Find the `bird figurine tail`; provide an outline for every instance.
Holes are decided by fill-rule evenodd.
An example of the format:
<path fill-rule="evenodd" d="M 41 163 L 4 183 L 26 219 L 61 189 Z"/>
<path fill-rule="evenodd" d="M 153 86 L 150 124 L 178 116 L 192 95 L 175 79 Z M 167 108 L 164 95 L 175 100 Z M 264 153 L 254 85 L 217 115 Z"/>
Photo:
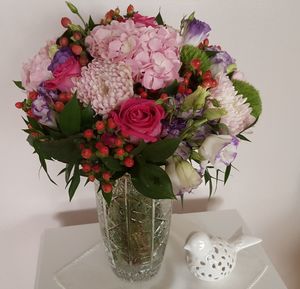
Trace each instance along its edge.
<path fill-rule="evenodd" d="M 237 252 L 238 252 L 244 249 L 255 245 L 263 241 L 262 240 L 262 239 L 255 237 L 251 236 L 243 235 L 242 230 L 239 230 L 228 240 L 231 245 L 233 245 L 236 251 Z"/>

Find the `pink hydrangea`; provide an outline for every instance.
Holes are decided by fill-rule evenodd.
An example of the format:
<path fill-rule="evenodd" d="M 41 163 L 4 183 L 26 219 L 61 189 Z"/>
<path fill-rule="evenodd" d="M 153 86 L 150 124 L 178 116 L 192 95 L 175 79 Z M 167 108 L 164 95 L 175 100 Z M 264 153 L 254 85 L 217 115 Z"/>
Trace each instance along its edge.
<path fill-rule="evenodd" d="M 32 58 L 27 61 L 23 66 L 21 74 L 22 80 L 22 84 L 27 91 L 37 90 L 38 86 L 44 81 L 48 80 L 52 77 L 52 73 L 48 69 L 49 64 L 50 66 L 51 60 L 49 53 L 49 49 L 54 43 L 54 41 L 49 41 L 45 47 L 41 48 L 39 52 Z"/>
<path fill-rule="evenodd" d="M 179 70 L 181 65 L 179 49 L 181 42 L 181 38 L 178 32 L 173 28 L 162 26 L 158 26 L 154 27 L 141 25 L 130 19 L 125 22 L 112 21 L 111 25 L 95 27 L 91 33 L 86 39 L 87 44 L 90 52 L 93 57 L 103 59 L 107 59 L 111 61 L 123 61 L 131 67 L 132 72 L 132 76 L 135 82 L 140 82 L 145 87 L 149 89 L 159 89 L 168 85 L 175 79 L 179 78 Z"/>

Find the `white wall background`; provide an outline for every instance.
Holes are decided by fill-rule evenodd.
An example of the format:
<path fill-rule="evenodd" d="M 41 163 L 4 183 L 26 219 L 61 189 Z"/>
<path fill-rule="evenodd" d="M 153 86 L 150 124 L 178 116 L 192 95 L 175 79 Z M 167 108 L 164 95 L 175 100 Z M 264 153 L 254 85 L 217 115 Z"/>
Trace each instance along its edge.
<path fill-rule="evenodd" d="M 300 156 L 299 117 L 300 98 L 299 89 L 300 45 L 299 20 L 300 2 L 296 0 L 233 0 L 145 1 L 131 1 L 143 13 L 154 14 L 160 6 L 162 13 L 169 24 L 177 26 L 182 16 L 193 10 L 197 11 L 197 16 L 212 25 L 211 41 L 220 44 L 236 57 L 240 69 L 244 71 L 248 79 L 260 89 L 263 100 L 264 110 L 259 123 L 250 137 L 254 143 L 243 143 L 240 148 L 240 153 L 235 165 L 239 168 L 240 172 L 235 172 L 226 187 L 220 186 L 215 199 L 207 203 L 205 188 L 201 188 L 192 198 L 202 198 L 198 202 L 186 203 L 186 208 L 194 210 L 236 208 L 244 218 L 253 232 L 264 239 L 264 246 L 289 289 L 300 289 L 300 228 L 299 224 L 300 184 Z M 43 172 L 38 178 L 39 163 L 25 139 L 20 112 L 14 108 L 14 103 L 22 98 L 21 92 L 13 86 L 11 79 L 20 79 L 19 74 L 21 63 L 38 51 L 47 39 L 54 37 L 62 31 L 59 24 L 61 16 L 71 16 L 62 0 L 28 0 L 24 1 L 10 0 L 0 0 L 0 7 L 0 77 L 1 100 L 0 111 L 0 150 L 1 154 L 0 175 L 0 287 L 7 289 L 28 289 L 33 288 L 40 236 L 45 228 L 95 221 L 93 186 L 79 190 L 73 202 L 69 204 L 67 194 L 64 190 L 63 179 L 59 177 L 59 187 L 50 184 Z M 98 18 L 108 9 L 118 5 L 124 9 L 130 1 L 73 0 L 85 16 L 90 13 Z M 62 167 L 54 163 L 50 169 L 53 176 Z"/>

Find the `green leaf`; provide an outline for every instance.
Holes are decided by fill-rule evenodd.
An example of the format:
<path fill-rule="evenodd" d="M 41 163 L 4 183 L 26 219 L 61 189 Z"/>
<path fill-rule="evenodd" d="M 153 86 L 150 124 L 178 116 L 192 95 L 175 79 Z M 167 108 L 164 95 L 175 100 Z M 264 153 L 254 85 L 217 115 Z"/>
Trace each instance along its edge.
<path fill-rule="evenodd" d="M 155 19 L 158 25 L 165 25 L 160 12 L 159 12 Z"/>
<path fill-rule="evenodd" d="M 49 179 L 53 184 L 57 185 L 52 179 L 49 174 L 47 168 L 46 160 L 44 158 L 41 154 L 37 154 L 39 155 L 39 158 L 41 165 Z"/>
<path fill-rule="evenodd" d="M 203 116 L 204 117 L 209 121 L 214 120 L 220 119 L 222 116 L 226 115 L 227 111 L 223 108 L 209 108 L 205 110 Z"/>
<path fill-rule="evenodd" d="M 162 90 L 162 92 L 167 93 L 169 95 L 174 95 L 178 92 L 177 91 L 179 84 L 177 80 L 174 80 L 171 84 Z"/>
<path fill-rule="evenodd" d="M 72 163 L 68 163 L 66 166 L 65 177 L 65 181 L 67 185 L 69 182 L 71 173 L 74 166 L 74 164 Z"/>
<path fill-rule="evenodd" d="M 248 83 L 244 81 L 238 80 L 232 80 L 234 86 L 238 93 L 239 94 L 243 95 L 243 96 L 247 101 L 250 105 L 252 109 L 252 113 L 251 113 L 255 118 L 259 117 L 262 111 L 262 104 L 259 92 L 258 91 L 255 87 Z"/>
<path fill-rule="evenodd" d="M 163 169 L 158 166 L 151 164 L 144 163 L 143 165 L 138 165 L 135 167 L 135 171 L 132 176 L 132 180 L 133 184 L 138 191 L 145 196 L 154 199 L 176 199 L 173 193 L 172 185 L 169 177 Z"/>
<path fill-rule="evenodd" d="M 131 155 L 135 156 L 139 154 L 146 146 L 146 143 L 142 140 L 137 147 L 133 150 L 132 149 Z"/>
<path fill-rule="evenodd" d="M 191 109 L 192 109 L 195 111 L 200 109 L 203 108 L 206 99 L 210 94 L 207 90 L 199 85 L 195 91 L 189 95 L 185 97 L 183 104 L 182 103 L 181 108 L 183 111 L 187 111 Z"/>
<path fill-rule="evenodd" d="M 250 140 L 243 135 L 241 134 L 237 134 L 239 135 L 235 136 L 242 140 L 249 142 L 252 142 Z"/>
<path fill-rule="evenodd" d="M 88 25 L 88 27 L 91 31 L 96 25 L 91 16 L 89 16 Z"/>
<path fill-rule="evenodd" d="M 94 118 L 94 112 L 90 105 L 87 105 L 89 106 L 83 108 L 81 111 L 81 129 L 84 130 L 91 127 L 93 123 Z"/>
<path fill-rule="evenodd" d="M 79 147 L 77 143 L 75 142 L 76 138 L 74 137 L 71 137 L 63 139 L 50 141 L 40 141 L 36 140 L 34 143 L 36 148 L 45 155 L 50 156 L 54 159 L 60 161 L 64 163 L 74 163 L 78 160 L 79 160 L 81 156 Z"/>
<path fill-rule="evenodd" d="M 191 45 L 184 45 L 181 50 L 181 61 L 185 64 L 189 66 L 191 68 L 190 64 L 193 59 L 199 59 L 201 62 L 201 69 L 204 73 L 205 72 L 210 68 L 211 64 L 210 60 L 205 51 L 202 50 L 197 47 L 195 47 Z"/>
<path fill-rule="evenodd" d="M 69 200 L 71 201 L 74 196 L 76 190 L 80 182 L 80 175 L 79 166 L 77 163 L 74 168 L 74 172 L 71 183 L 69 189 Z"/>
<path fill-rule="evenodd" d="M 147 161 L 154 163 L 158 162 L 162 162 L 169 158 L 176 150 L 181 141 L 180 138 L 172 138 L 168 139 L 164 139 L 151 144 L 147 144 L 141 153 L 142 157 Z"/>
<path fill-rule="evenodd" d="M 104 157 L 106 158 L 102 158 L 101 160 L 104 164 L 109 170 L 110 172 L 114 173 L 118 171 L 120 171 L 124 168 L 121 165 L 119 160 L 115 159 L 112 157 Z"/>
<path fill-rule="evenodd" d="M 16 86 L 20 89 L 25 90 L 25 88 L 23 86 L 21 81 L 13 81 Z"/>
<path fill-rule="evenodd" d="M 231 170 L 231 166 L 232 168 L 231 164 L 227 166 L 225 171 L 224 178 L 224 185 L 225 185 L 229 177 Z"/>
<path fill-rule="evenodd" d="M 65 172 L 66 170 L 66 168 L 64 168 L 58 173 L 57 177 L 58 176 Z"/>
<path fill-rule="evenodd" d="M 70 2 L 66 1 L 66 3 L 71 12 L 75 14 L 78 14 L 78 10 L 75 5 Z"/>
<path fill-rule="evenodd" d="M 38 121 L 32 118 L 28 117 L 28 121 L 29 123 L 32 127 L 34 129 L 38 131 L 43 131 L 43 129 Z"/>
<path fill-rule="evenodd" d="M 60 113 L 58 118 L 59 126 L 62 131 L 65 135 L 71 135 L 80 132 L 81 116 L 80 107 L 76 98 L 76 96 L 74 96 L 66 105 L 63 111 Z"/>
<path fill-rule="evenodd" d="M 109 206 L 111 202 L 113 193 L 112 192 L 110 193 L 106 193 L 102 191 L 102 195 L 108 205 Z"/>
<path fill-rule="evenodd" d="M 209 197 L 211 197 L 213 189 L 212 180 L 212 178 L 209 172 L 207 171 L 209 170 L 205 170 L 204 174 L 205 184 L 209 183 Z"/>

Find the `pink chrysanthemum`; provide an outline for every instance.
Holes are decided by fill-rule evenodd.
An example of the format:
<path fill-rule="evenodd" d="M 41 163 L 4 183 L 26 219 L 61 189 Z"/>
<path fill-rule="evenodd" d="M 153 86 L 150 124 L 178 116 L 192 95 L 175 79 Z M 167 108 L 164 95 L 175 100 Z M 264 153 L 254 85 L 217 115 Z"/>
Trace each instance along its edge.
<path fill-rule="evenodd" d="M 108 61 L 93 60 L 87 67 L 83 67 L 81 73 L 81 77 L 74 79 L 74 86 L 73 91 L 77 91 L 77 98 L 86 105 L 90 104 L 97 114 L 107 114 L 118 106 L 123 101 L 132 97 L 133 97 L 133 81 L 130 67 L 123 62 L 115 63 Z"/>
<path fill-rule="evenodd" d="M 134 81 L 142 83 L 143 86 L 149 89 L 159 89 L 169 84 L 175 79 L 179 78 L 179 70 L 181 65 L 180 60 L 179 49 L 181 42 L 181 38 L 178 32 L 174 29 L 169 27 L 161 26 L 151 27 L 142 26 L 130 19 L 125 22 L 112 21 L 111 25 L 95 27 L 91 33 L 86 39 L 89 51 L 94 58 L 107 59 L 113 61 L 123 61 L 131 67 Z"/>

